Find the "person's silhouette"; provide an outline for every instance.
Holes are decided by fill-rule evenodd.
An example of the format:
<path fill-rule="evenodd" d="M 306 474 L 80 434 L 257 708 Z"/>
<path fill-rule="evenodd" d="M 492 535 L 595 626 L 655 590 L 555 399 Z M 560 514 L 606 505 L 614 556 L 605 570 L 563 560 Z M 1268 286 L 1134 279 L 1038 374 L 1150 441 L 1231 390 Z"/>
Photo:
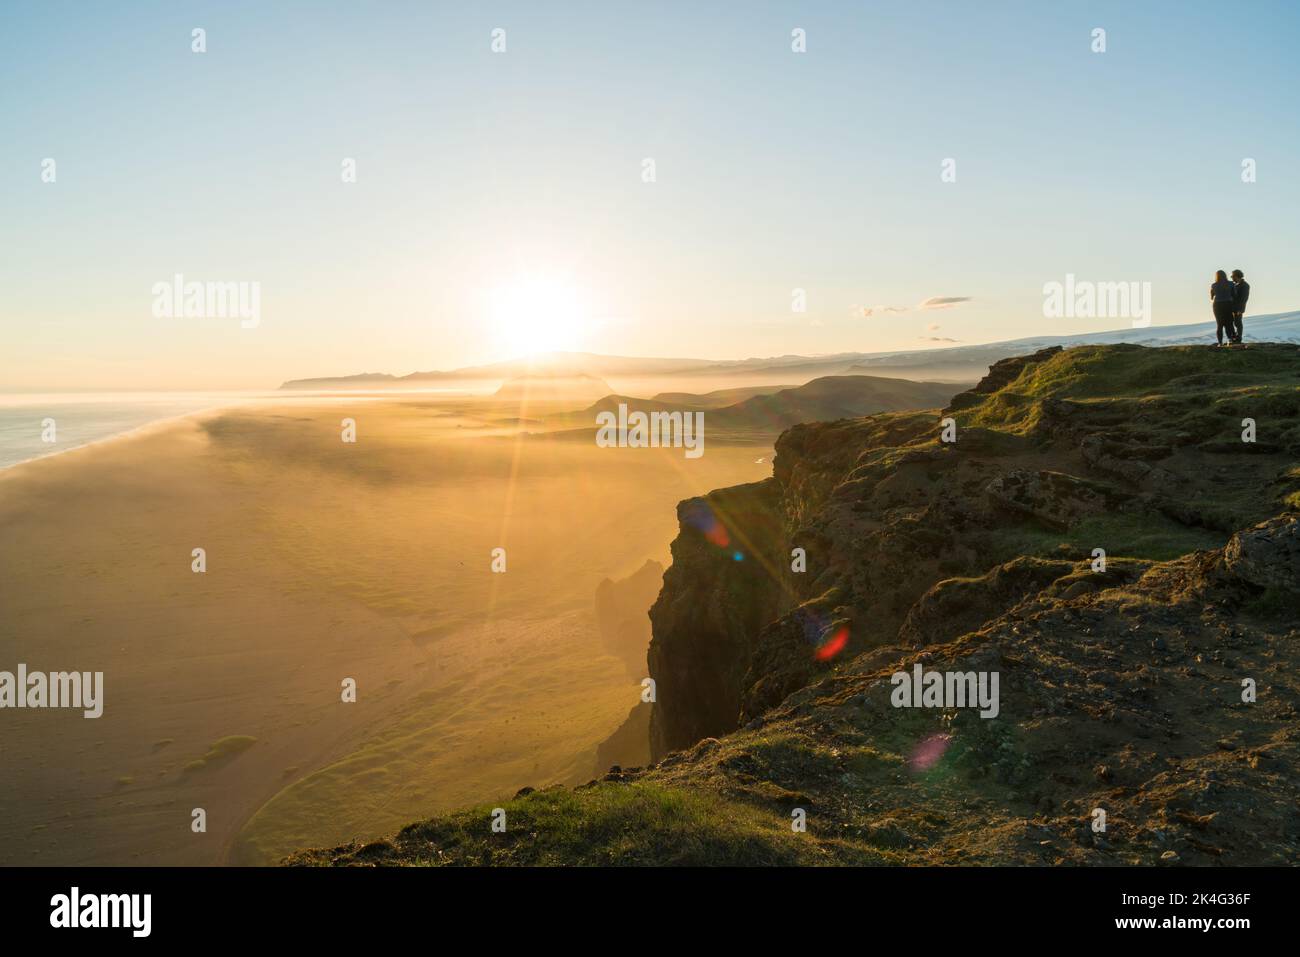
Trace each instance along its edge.
<path fill-rule="evenodd" d="M 1250 293 L 1250 284 L 1245 281 L 1244 274 L 1240 269 L 1236 269 L 1231 274 L 1234 286 L 1233 342 L 1241 345 L 1243 334 L 1243 322 L 1244 312 Z"/>
<path fill-rule="evenodd" d="M 1221 269 L 1216 272 L 1215 280 L 1209 289 L 1213 312 L 1216 322 L 1216 336 L 1218 345 L 1223 347 L 1226 338 L 1229 345 L 1233 340 L 1235 304 L 1234 304 L 1235 288 L 1225 272 Z"/>

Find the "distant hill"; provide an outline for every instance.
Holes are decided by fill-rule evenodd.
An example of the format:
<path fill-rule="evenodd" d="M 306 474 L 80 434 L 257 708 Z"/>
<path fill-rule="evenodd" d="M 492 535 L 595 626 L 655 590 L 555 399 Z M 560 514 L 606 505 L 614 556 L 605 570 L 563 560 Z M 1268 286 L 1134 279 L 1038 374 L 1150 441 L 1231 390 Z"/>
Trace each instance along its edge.
<path fill-rule="evenodd" d="M 540 400 L 563 399 L 586 399 L 602 397 L 612 393 L 611 387 L 600 378 L 586 375 L 528 375 L 509 379 L 494 393 L 494 397 L 500 399 L 525 399 Z"/>
<path fill-rule="evenodd" d="M 383 373 L 289 380 L 279 388 L 286 390 L 366 390 L 447 388 L 490 388 L 503 381 L 527 375 L 585 375 L 599 378 L 676 377 L 683 381 L 724 378 L 751 386 L 808 381 L 820 376 L 865 374 L 895 378 L 966 383 L 978 380 L 989 365 L 1004 358 L 1025 355 L 1053 346 L 1128 344 L 1151 346 L 1207 344 L 1214 340 L 1213 321 L 1174 325 L 1120 328 L 1093 333 L 1033 337 L 982 344 L 883 352 L 852 352 L 818 356 L 789 355 L 735 360 L 606 356 L 587 353 L 556 353 L 448 371 L 416 372 L 401 377 Z M 1285 313 L 1245 317 L 1246 342 L 1300 342 L 1300 310 Z M 870 324 L 863 324 L 864 340 L 872 335 Z"/>
<path fill-rule="evenodd" d="M 701 409 L 720 408 L 760 395 L 768 395 L 785 389 L 796 388 L 795 383 L 778 385 L 764 385 L 721 389 L 703 393 L 679 392 L 662 392 L 653 396 L 650 401 L 671 405 L 688 406 Z"/>
<path fill-rule="evenodd" d="M 883 412 L 935 408 L 944 406 L 959 389 L 955 385 L 866 375 L 844 375 L 818 378 L 802 386 L 782 390 L 770 395 L 758 395 L 714 412 L 711 420 L 735 427 L 782 429 L 801 422 L 830 421 Z"/>
<path fill-rule="evenodd" d="M 599 378 L 618 375 L 675 375 L 713 368 L 718 363 L 705 359 L 603 356 L 588 353 L 551 353 L 484 365 L 465 367 L 447 371 L 419 371 L 401 376 L 373 373 L 360 375 L 320 377 L 288 380 L 279 387 L 283 390 L 325 390 L 370 388 L 425 389 L 444 387 L 450 384 L 464 385 L 500 383 L 513 378 L 536 375 L 551 376 L 591 376 Z"/>
<path fill-rule="evenodd" d="M 658 412 L 704 412 L 706 428 L 715 440 L 726 440 L 727 435 L 773 436 L 796 423 L 830 421 L 876 413 L 938 408 L 946 405 L 961 387 L 946 383 L 922 382 L 874 376 L 824 376 L 801 386 L 783 389 L 768 395 L 758 395 L 718 408 L 694 404 L 700 400 L 709 401 L 709 397 L 682 393 L 660 394 L 651 399 L 615 394 L 605 395 L 585 409 L 546 416 L 545 425 L 552 432 L 568 431 L 586 436 L 600 412 L 616 412 L 621 404 L 631 411 Z M 689 402 L 663 401 L 666 396 L 693 400 Z"/>

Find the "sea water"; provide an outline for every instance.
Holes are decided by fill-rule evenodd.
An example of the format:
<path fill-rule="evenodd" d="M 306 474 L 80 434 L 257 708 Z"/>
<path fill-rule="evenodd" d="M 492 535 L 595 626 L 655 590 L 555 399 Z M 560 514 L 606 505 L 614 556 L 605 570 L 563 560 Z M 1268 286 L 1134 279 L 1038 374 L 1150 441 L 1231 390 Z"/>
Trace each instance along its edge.
<path fill-rule="evenodd" d="M 256 399 L 255 393 L 108 393 L 0 394 L 0 469 L 124 434 L 162 420 Z"/>

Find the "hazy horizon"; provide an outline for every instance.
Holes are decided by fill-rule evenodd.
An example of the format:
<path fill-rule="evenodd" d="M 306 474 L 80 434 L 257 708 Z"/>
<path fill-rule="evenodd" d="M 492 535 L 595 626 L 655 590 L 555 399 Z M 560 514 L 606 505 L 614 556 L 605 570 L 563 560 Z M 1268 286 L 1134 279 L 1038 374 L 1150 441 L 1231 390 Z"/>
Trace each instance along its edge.
<path fill-rule="evenodd" d="M 877 356 L 938 354 L 1039 338 L 1031 336 L 1010 340 L 996 340 L 938 345 L 929 348 L 817 353 L 788 352 L 778 355 L 715 357 L 692 355 L 619 355 L 579 350 L 561 350 L 532 354 L 515 354 L 480 364 L 453 368 L 416 368 L 349 370 L 317 375 L 285 376 L 276 385 L 268 383 L 256 388 L 244 387 L 186 388 L 171 386 L 113 388 L 90 385 L 57 389 L 35 386 L 0 391 L 0 397 L 19 398 L 30 401 L 39 396 L 60 397 L 74 395 L 86 398 L 97 395 L 111 397 L 174 395 L 179 396 L 279 394 L 287 383 L 314 380 L 333 381 L 370 376 L 387 376 L 396 379 L 425 375 L 453 375 L 460 372 L 475 373 L 464 381 L 475 383 L 467 388 L 432 386 L 384 390 L 385 395 L 474 392 L 485 387 L 481 384 L 522 374 L 548 375 L 547 364 L 573 357 L 589 357 L 608 360 L 718 364 L 775 361 L 788 359 L 827 360 L 843 356 Z M 638 379 L 665 378 L 664 386 L 669 387 L 675 377 L 690 379 L 692 371 L 688 365 L 680 369 L 640 372 L 634 376 Z M 1202 320 L 1185 323 L 1152 324 L 1150 335 L 1158 338 L 1162 327 L 1205 325 L 1212 335 L 1212 320 Z M 1253 317 L 1255 322 L 1300 316 L 1300 310 L 1289 310 L 1275 315 Z M 338 391 L 356 394 L 366 391 L 361 386 L 351 391 L 322 387 L 317 391 L 324 396 Z M 493 367 L 526 364 L 531 368 L 487 373 Z M 1128 330 L 1118 327 L 1080 335 L 1121 334 Z M 1052 333 L 1041 338 L 1070 338 L 1069 334 Z M 889 367 L 880 367 L 879 371 L 865 374 L 886 374 Z M 619 373 L 606 373 L 609 377 L 618 378 Z M 766 371 L 776 372 L 778 365 Z M 897 378 L 915 378 L 908 374 Z"/>

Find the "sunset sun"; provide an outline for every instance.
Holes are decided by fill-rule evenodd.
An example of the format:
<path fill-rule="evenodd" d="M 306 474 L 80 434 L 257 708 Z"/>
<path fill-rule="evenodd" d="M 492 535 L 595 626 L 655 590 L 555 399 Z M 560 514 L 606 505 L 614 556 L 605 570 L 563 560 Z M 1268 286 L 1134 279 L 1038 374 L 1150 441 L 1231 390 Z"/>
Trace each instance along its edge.
<path fill-rule="evenodd" d="M 515 277 L 492 289 L 489 302 L 489 314 L 495 335 L 508 352 L 525 354 L 576 349 L 581 344 L 590 330 L 590 309 L 584 292 L 565 277 L 530 275 Z"/>

